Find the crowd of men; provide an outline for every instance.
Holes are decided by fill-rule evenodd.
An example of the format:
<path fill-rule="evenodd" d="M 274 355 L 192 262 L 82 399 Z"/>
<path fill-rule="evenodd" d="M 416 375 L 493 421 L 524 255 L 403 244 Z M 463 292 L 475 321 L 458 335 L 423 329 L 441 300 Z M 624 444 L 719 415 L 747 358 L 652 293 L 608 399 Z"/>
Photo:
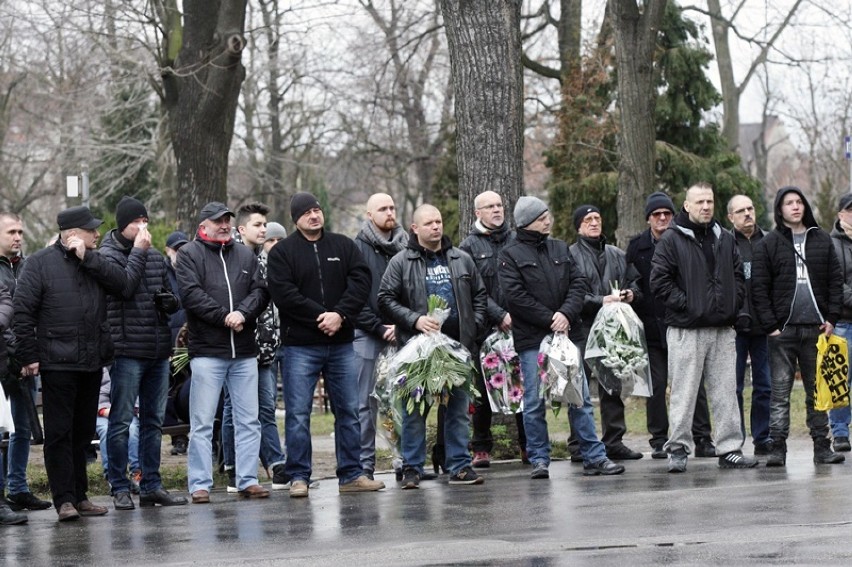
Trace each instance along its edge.
<path fill-rule="evenodd" d="M 652 193 L 645 203 L 646 230 L 632 238 L 626 252 L 606 242 L 602 212 L 595 204 L 580 205 L 571 217 L 578 236 L 573 244 L 551 237 L 555 219 L 542 199 L 523 195 L 515 205 L 510 229 L 501 195 L 487 190 L 474 198 L 476 222 L 458 247 L 445 235 L 441 211 L 427 203 L 416 208 L 406 229 L 398 222 L 393 197 L 380 192 L 368 198 L 363 226 L 354 240 L 326 229 L 323 207 L 313 194 L 299 192 L 291 198 L 292 233 L 267 219 L 269 208 L 254 202 L 234 211 L 216 201 L 200 208 L 194 238 L 179 232 L 169 235 L 165 256 L 151 246 L 146 206 L 129 196 L 116 205 L 116 228 L 105 235 L 98 249 L 100 221 L 84 206 L 59 212 L 57 241 L 23 259 L 23 224 L 17 215 L 0 212 L 0 329 L 18 367 L 0 360 L 15 375 L 9 393 L 15 427 L 2 471 L 7 492 L 0 503 L 0 524 L 26 523 L 22 510 L 56 509 L 60 522 L 109 512 L 87 498 L 86 454 L 100 417 L 104 465 L 116 510 L 132 510 L 137 489 L 139 506 L 207 504 L 213 487 L 214 447 L 220 441 L 229 490 L 245 498 L 267 498 L 271 492 L 258 481 L 258 462 L 271 473 L 273 490 L 288 490 L 291 498 L 307 497 L 313 487 L 310 421 L 315 389 L 321 376 L 333 410 L 339 493 L 372 492 L 386 487 L 375 479 L 377 402 L 374 398 L 376 359 L 388 344 L 404 345 L 416 335 L 441 332 L 465 346 L 476 360 L 485 337 L 494 330 L 511 331 L 524 385 L 523 411 L 517 414 L 518 442 L 532 479 L 549 479 L 551 447 L 538 366 L 541 341 L 551 333 L 566 333 L 583 354 L 593 320 L 604 305 L 620 301 L 632 307 L 644 325 L 651 381 L 646 420 L 652 459 L 668 459 L 668 472 L 685 473 L 689 456 L 718 458 L 719 468 L 752 469 L 764 455 L 768 466 L 785 467 L 790 421 L 790 394 L 797 368 L 802 374 L 815 464 L 840 464 L 849 448 L 849 408 L 828 413 L 813 409 L 818 334 L 852 336 L 852 194 L 841 197 L 833 233 L 821 230 L 801 189 L 780 188 L 774 204 L 774 230 L 757 227 L 753 201 L 739 194 L 727 206 L 730 231 L 715 220 L 715 193 L 708 183 L 689 186 L 680 211 L 665 193 Z M 483 397 L 470 417 L 471 400 L 463 388 L 452 388 L 442 400 L 433 466 L 447 472 L 449 485 L 481 485 L 485 479 L 476 471 L 491 464 L 491 412 L 481 374 L 475 382 Z M 583 463 L 583 475 L 617 475 L 626 471 L 621 461 L 640 459 L 644 454 L 625 445 L 624 400 L 599 385 L 602 436 L 596 433 L 589 383 L 598 377 L 585 366 L 581 406 L 569 408 L 571 461 Z M 186 451 L 189 499 L 167 492 L 160 478 L 161 439 L 169 389 L 170 358 L 179 329 L 184 326 L 191 370 L 188 448 L 174 440 L 173 453 Z M 400 488 L 415 489 L 427 478 L 426 415 L 402 406 Z M 35 377 L 41 378 L 44 412 L 44 453 L 52 503 L 33 496 L 26 483 Z M 755 457 L 742 453 L 746 434 L 743 394 L 748 363 L 753 387 L 749 424 Z M 279 371 L 286 412 L 283 447 L 275 416 Z M 448 319 L 439 322 L 428 311 L 428 297 L 437 295 L 448 305 Z"/>

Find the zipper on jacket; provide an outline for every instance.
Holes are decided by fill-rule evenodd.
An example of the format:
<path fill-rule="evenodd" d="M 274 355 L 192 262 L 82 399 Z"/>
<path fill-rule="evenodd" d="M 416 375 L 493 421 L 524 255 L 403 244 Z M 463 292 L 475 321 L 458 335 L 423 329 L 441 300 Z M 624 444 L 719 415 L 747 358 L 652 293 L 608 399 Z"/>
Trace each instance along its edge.
<path fill-rule="evenodd" d="M 315 254 L 316 263 L 317 263 L 319 277 L 321 298 L 323 307 L 327 309 L 324 292 L 324 286 L 322 268 L 321 262 L 318 249 L 316 242 L 314 242 L 313 246 Z"/>
<path fill-rule="evenodd" d="M 225 246 L 221 246 L 219 251 L 220 259 L 222 260 L 223 268 L 229 299 L 229 312 L 234 311 L 232 290 L 227 270 L 227 264 L 225 260 L 223 252 Z M 233 329 L 229 329 L 231 352 L 231 357 L 236 358 L 235 338 Z"/>

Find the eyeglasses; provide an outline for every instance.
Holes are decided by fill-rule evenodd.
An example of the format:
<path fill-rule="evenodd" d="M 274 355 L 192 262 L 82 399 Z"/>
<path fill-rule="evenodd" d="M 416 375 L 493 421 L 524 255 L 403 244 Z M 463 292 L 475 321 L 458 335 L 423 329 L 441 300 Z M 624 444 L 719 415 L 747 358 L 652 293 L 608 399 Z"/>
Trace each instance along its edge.
<path fill-rule="evenodd" d="M 657 212 L 652 212 L 650 216 L 656 217 L 659 218 L 666 218 L 672 216 L 672 212 L 668 211 L 655 211 Z"/>
<path fill-rule="evenodd" d="M 502 203 L 496 203 L 492 204 L 483 206 L 476 208 L 479 210 L 490 210 L 503 209 L 504 207 Z"/>
<path fill-rule="evenodd" d="M 756 210 L 755 209 L 753 206 L 751 206 L 743 208 L 733 211 L 733 214 L 738 215 L 744 214 L 747 213 L 752 213 Z"/>
<path fill-rule="evenodd" d="M 594 215 L 596 216 L 588 216 L 582 220 L 582 225 L 588 225 L 594 223 L 598 223 L 599 225 L 602 221 L 602 217 L 598 215 Z"/>

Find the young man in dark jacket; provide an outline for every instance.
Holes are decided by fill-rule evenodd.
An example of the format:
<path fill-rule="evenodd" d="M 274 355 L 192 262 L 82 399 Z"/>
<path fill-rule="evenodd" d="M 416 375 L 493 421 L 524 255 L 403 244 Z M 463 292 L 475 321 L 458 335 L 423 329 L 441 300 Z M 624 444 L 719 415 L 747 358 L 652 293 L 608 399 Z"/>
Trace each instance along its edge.
<path fill-rule="evenodd" d="M 843 276 L 843 298 L 841 316 L 834 328 L 834 333 L 847 339 L 848 354 L 852 359 L 852 192 L 841 197 L 838 204 L 837 217 L 831 235 Z M 852 413 L 849 406 L 829 411 L 829 419 L 833 440 L 834 450 L 838 452 L 849 452 L 852 448 L 849 438 L 849 426 Z"/>
<path fill-rule="evenodd" d="M 671 434 L 666 446 L 669 456 L 668 470 L 672 473 L 685 473 L 691 441 L 691 430 L 697 393 L 703 376 L 714 417 L 716 447 L 720 468 L 750 468 L 757 465 L 757 461 L 742 454 L 743 439 L 736 397 L 735 372 L 735 333 L 732 327 L 740 314 L 745 292 L 742 267 L 733 237 L 714 220 L 714 191 L 708 183 L 698 183 L 687 190 L 683 211 L 676 216 L 671 227 L 663 233 L 652 260 L 651 289 L 666 304 L 666 313 L 669 374 L 672 380 L 670 406 Z"/>
<path fill-rule="evenodd" d="M 235 424 L 236 474 L 239 493 L 246 498 L 267 498 L 270 492 L 257 483 L 257 461 L 260 445 L 260 425 L 258 417 L 258 380 L 255 333 L 256 319 L 266 307 L 269 300 L 265 282 L 261 277 L 256 256 L 248 247 L 235 243 L 231 233 L 232 212 L 222 203 L 210 202 L 201 209 L 198 219 L 199 224 L 195 240 L 183 246 L 177 257 L 177 274 L 181 300 L 186 311 L 188 324 L 188 349 L 192 374 L 190 397 L 190 442 L 188 450 L 188 484 L 193 503 L 209 503 L 209 493 L 212 488 L 212 439 L 214 420 L 223 386 L 227 386 L 231 397 Z"/>
<path fill-rule="evenodd" d="M 476 220 L 467 238 L 458 246 L 472 257 L 482 278 L 488 294 L 487 312 L 488 320 L 484 335 L 489 334 L 496 328 L 502 331 L 511 331 L 512 319 L 506 308 L 506 303 L 499 284 L 498 271 L 499 264 L 498 257 L 500 251 L 514 239 L 514 232 L 510 230 L 506 221 L 502 196 L 492 191 L 486 191 L 475 196 L 474 203 Z M 481 397 L 472 417 L 473 433 L 471 441 L 471 448 L 474 453 L 472 467 L 490 467 L 490 455 L 493 445 L 491 430 L 492 412 L 480 366 L 478 354 L 474 353 L 477 369 L 477 386 Z M 523 423 L 523 412 L 515 414 L 518 433 L 518 440 L 523 462 L 528 462 L 526 455 L 526 438 Z"/>
<path fill-rule="evenodd" d="M 381 314 L 378 307 L 378 293 L 381 280 L 391 258 L 406 247 L 409 238 L 402 227 L 397 224 L 395 203 L 389 194 L 377 193 L 370 196 L 366 204 L 366 217 L 354 242 L 370 269 L 372 281 L 369 297 L 357 319 L 353 346 L 358 370 L 358 393 L 361 448 L 360 461 L 366 475 L 372 478 L 376 460 L 375 449 L 376 425 L 378 413 L 378 402 L 372 395 L 375 385 L 375 362 L 381 351 L 395 340 L 395 328 L 392 322 Z"/>
<path fill-rule="evenodd" d="M 64 210 L 56 216 L 61 235 L 56 242 L 30 256 L 20 277 L 13 301 L 15 313 L 14 332 L 18 341 L 17 353 L 25 376 L 41 375 L 42 383 L 45 442 L 44 448 L 45 462 L 53 500 L 60 521 L 76 520 L 81 516 L 105 515 L 109 509 L 91 503 L 86 494 L 88 487 L 86 453 L 94 435 L 102 368 L 112 362 L 114 350 L 107 320 L 107 294 L 121 294 L 126 277 L 119 267 L 103 258 L 95 249 L 102 220 L 94 218 L 88 207 L 79 206 Z"/>
<path fill-rule="evenodd" d="M 644 212 L 649 228 L 631 239 L 626 252 L 626 261 L 636 269 L 640 276 L 639 282 L 640 296 L 630 304 L 643 322 L 648 352 L 652 384 L 652 394 L 646 404 L 646 419 L 653 459 L 664 459 L 668 457 L 663 445 L 668 441 L 669 422 L 667 404 L 668 374 L 668 354 L 666 342 L 665 305 L 650 289 L 651 261 L 659 239 L 668 228 L 675 213 L 675 207 L 670 197 L 663 192 L 655 192 L 648 196 Z M 697 396 L 692 429 L 696 457 L 715 457 L 709 411 L 703 379 Z"/>
<path fill-rule="evenodd" d="M 125 284 L 121 294 L 111 294 L 108 299 L 108 318 L 116 351 L 116 359 L 111 371 L 110 409 L 107 442 L 109 458 L 108 478 L 116 510 L 131 510 L 135 508 L 131 495 L 131 487 L 127 472 L 130 428 L 138 398 L 139 438 L 139 462 L 142 474 L 140 485 L 140 506 L 170 506 L 187 504 L 186 498 L 170 495 L 163 487 L 160 474 L 161 439 L 169 382 L 169 358 L 172 351 L 171 334 L 168 324 L 168 316 L 177 310 L 179 305 L 169 283 L 166 258 L 151 246 L 151 236 L 147 229 L 148 214 L 144 204 L 134 198 L 126 196 L 118 204 L 116 210 L 117 228 L 108 233 L 101 248 L 101 254 L 125 272 Z"/>
<path fill-rule="evenodd" d="M 582 340 L 580 315 L 588 284 L 577 268 L 566 243 L 549 237 L 553 221 L 546 204 L 536 197 L 522 196 L 515 207 L 516 240 L 501 251 L 499 273 L 500 285 L 512 318 L 514 346 L 519 355 L 524 383 L 524 416 L 528 456 L 533 466 L 531 479 L 549 479 L 550 449 L 545 412 L 545 402 L 539 395 L 538 355 L 542 340 L 551 333 L 568 333 L 575 344 Z M 597 437 L 587 381 L 583 380 L 583 407 L 569 409 L 569 418 L 579 440 L 584 466 L 584 475 L 616 475 L 624 472 L 624 467 L 609 460 L 604 446 Z"/>
<path fill-rule="evenodd" d="M 743 266 L 746 295 L 743 311 L 749 314 L 751 318 L 742 318 L 743 323 L 737 327 L 736 346 L 737 360 L 736 364 L 737 396 L 742 426 L 742 432 L 745 437 L 745 422 L 743 396 L 746 364 L 750 359 L 752 390 L 750 413 L 750 430 L 753 438 L 755 455 L 768 455 L 771 449 L 769 430 L 769 411 L 771 384 L 769 365 L 767 336 L 755 320 L 752 295 L 752 268 L 754 249 L 766 233 L 756 223 L 754 205 L 749 197 L 742 195 L 736 195 L 728 202 L 728 218 L 733 226 L 733 232 Z"/>
<path fill-rule="evenodd" d="M 586 280 L 588 288 L 584 298 L 581 315 L 582 341 L 577 345 L 581 353 L 585 353 L 586 341 L 596 316 L 604 304 L 615 302 L 631 303 L 639 296 L 638 273 L 633 267 L 627 264 L 625 253 L 617 247 L 607 244 L 603 232 L 603 220 L 597 207 L 586 204 L 577 208 L 573 215 L 574 227 L 578 234 L 576 242 L 569 247 L 578 269 Z M 624 445 L 623 437 L 627 430 L 624 413 L 624 404 L 619 392 L 607 393 L 603 387 L 598 387 L 602 428 L 602 441 L 606 447 L 607 455 L 612 460 L 636 460 L 642 458 L 643 454 Z M 579 458 L 578 444 L 573 431 L 569 441 L 569 450 Z M 613 295 L 612 282 L 618 286 L 621 294 Z M 591 379 L 591 368 L 585 364 L 586 379 Z"/>
<path fill-rule="evenodd" d="M 352 345 L 356 320 L 368 297 L 371 281 L 370 271 L 353 241 L 345 236 L 325 231 L 323 211 L 316 197 L 302 191 L 291 198 L 291 217 L 297 229 L 268 252 L 268 278 L 272 298 L 279 310 L 284 371 L 283 381 L 286 411 L 285 428 L 287 452 L 286 472 L 291 479 L 290 497 L 308 497 L 312 474 L 310 420 L 314 391 L 321 373 L 335 414 L 335 442 L 340 493 L 375 491 L 383 489 L 385 485 L 366 476 L 360 462 L 360 432 L 358 418 L 357 378 Z"/>
<path fill-rule="evenodd" d="M 814 393 L 818 335 L 830 335 L 841 314 L 843 291 L 843 278 L 837 256 L 830 236 L 818 227 L 809 203 L 800 189 L 788 186 L 778 190 L 774 207 L 776 228 L 764 237 L 756 247 L 753 262 L 753 296 L 755 312 L 762 328 L 768 335 L 771 376 L 770 429 L 773 447 L 766 466 L 785 466 L 790 416 L 790 395 L 798 362 L 806 395 L 807 422 L 814 445 L 814 463 L 819 464 L 841 464 L 845 458 L 831 450 L 827 413 L 814 410 Z"/>
<path fill-rule="evenodd" d="M 480 276 L 468 254 L 452 246 L 450 239 L 444 236 L 441 213 L 433 206 L 424 204 L 414 211 L 408 248 L 398 253 L 390 262 L 381 282 L 378 300 L 382 313 L 396 324 L 396 334 L 401 346 L 418 333 L 441 332 L 463 344 L 469 351 L 474 352 L 477 337 L 484 326 L 487 295 Z M 467 393 L 458 388 L 453 388 L 446 403 L 444 438 L 446 451 L 445 468 L 450 474 L 449 484 L 481 484 L 485 480 L 470 467 L 471 459 L 468 451 L 469 431 L 468 409 L 469 401 Z M 403 461 L 402 489 L 418 489 L 426 456 L 426 414 L 409 413 L 404 406 L 401 442 Z M 446 300 L 451 313 L 443 325 L 428 315 L 427 304 L 429 295 L 436 295 Z"/>

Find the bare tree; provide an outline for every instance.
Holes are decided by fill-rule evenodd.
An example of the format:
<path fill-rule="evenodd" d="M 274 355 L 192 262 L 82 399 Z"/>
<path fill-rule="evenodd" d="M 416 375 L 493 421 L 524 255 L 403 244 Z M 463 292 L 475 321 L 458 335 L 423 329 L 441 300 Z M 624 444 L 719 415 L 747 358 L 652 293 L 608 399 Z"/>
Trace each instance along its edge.
<path fill-rule="evenodd" d="M 520 0 L 471 0 L 464 2 L 442 0 L 441 4 L 447 33 L 453 79 L 456 95 L 455 108 L 458 142 L 457 159 L 459 174 L 460 227 L 467 228 L 473 223 L 473 200 L 476 194 L 486 189 L 502 194 L 508 210 L 512 210 L 523 189 L 523 82 L 520 33 Z"/>

